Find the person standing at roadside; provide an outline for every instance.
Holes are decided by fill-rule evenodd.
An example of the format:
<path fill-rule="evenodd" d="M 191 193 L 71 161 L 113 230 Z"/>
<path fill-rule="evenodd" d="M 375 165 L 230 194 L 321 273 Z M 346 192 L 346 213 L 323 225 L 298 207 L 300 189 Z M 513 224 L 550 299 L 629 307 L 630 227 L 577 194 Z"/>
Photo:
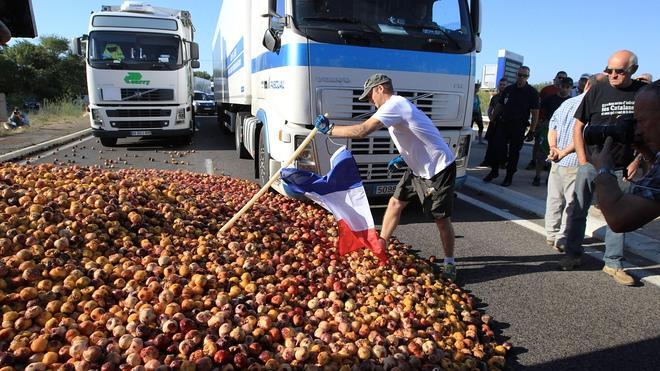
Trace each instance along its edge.
<path fill-rule="evenodd" d="M 454 259 L 455 236 L 451 221 L 456 173 L 455 157 L 438 130 L 429 117 L 408 100 L 394 93 L 392 80 L 384 74 L 375 74 L 366 79 L 360 101 L 367 100 L 376 106 L 377 110 L 375 114 L 364 122 L 356 125 L 333 125 L 324 115 L 319 115 L 315 120 L 314 124 L 318 131 L 329 136 L 348 138 L 362 138 L 379 129 L 386 127 L 400 155 L 388 163 L 388 169 L 397 169 L 408 166 L 387 206 L 383 220 L 380 235 L 383 246 L 390 237 L 399 223 L 402 212 L 409 202 L 418 199 L 422 205 L 423 211 L 432 217 L 439 231 L 445 256 L 442 270 L 446 279 L 456 280 L 456 267 Z"/>
<path fill-rule="evenodd" d="M 548 178 L 545 219 L 546 241 L 548 246 L 564 253 L 566 242 L 566 224 L 562 224 L 562 219 L 568 224 L 572 219 L 576 200 L 574 190 L 578 167 L 578 162 L 573 141 L 573 131 L 575 120 L 575 113 L 585 95 L 584 93 L 566 100 L 554 111 L 549 124 L 548 140 L 550 151 L 548 158 L 552 163 L 550 173 Z M 585 93 L 596 83 L 605 79 L 604 74 L 590 76 L 585 87 Z"/>
<path fill-rule="evenodd" d="M 559 71 L 553 79 L 553 83 L 542 88 L 538 95 L 541 103 L 544 99 L 548 97 L 557 95 L 561 89 L 561 81 L 567 77 L 567 73 L 564 71 Z M 539 151 L 540 144 L 541 144 L 540 140 L 544 140 L 545 136 L 540 138 L 538 135 L 535 135 L 534 142 L 532 152 L 532 158 L 529 163 L 526 167 L 526 170 L 530 170 L 535 169 L 537 162 L 535 158 L 535 154 Z M 544 119 L 548 121 L 551 116 L 543 117 L 543 108 L 541 107 L 539 114 L 539 122 L 542 123 Z"/>
<path fill-rule="evenodd" d="M 493 140 L 497 125 L 494 115 L 495 108 L 498 104 L 499 99 L 503 90 L 506 88 L 507 85 L 506 78 L 501 78 L 498 83 L 497 93 L 491 97 L 487 111 L 487 113 L 489 120 L 488 127 L 486 131 L 485 138 L 487 142 L 486 152 L 483 160 L 480 166 L 488 166 L 493 159 L 497 159 L 495 152 L 494 154 L 495 149 L 494 140 Z"/>
<path fill-rule="evenodd" d="M 616 51 L 609 59 L 604 71 L 608 78 L 608 82 L 594 85 L 585 95 L 581 104 L 575 114 L 576 121 L 573 135 L 579 166 L 575 184 L 576 202 L 575 210 L 566 230 L 566 255 L 559 263 L 561 270 L 571 270 L 581 265 L 582 247 L 586 225 L 586 219 L 595 189 L 595 180 L 601 171 L 610 172 L 617 177 L 626 192 L 629 186 L 623 179 L 623 171 L 614 172 L 610 169 L 597 169 L 588 162 L 588 157 L 596 148 L 585 146 L 583 131 L 586 124 L 613 125 L 619 115 L 634 113 L 635 93 L 646 84 L 631 78 L 638 68 L 638 58 L 633 52 L 626 50 Z M 614 278 L 616 282 L 625 285 L 634 285 L 634 279 L 624 271 L 622 267 L 624 243 L 624 234 L 614 232 L 607 226 L 605 238 L 605 250 L 603 271 Z M 616 159 L 619 165 L 624 168 L 630 164 L 622 164 L 622 159 Z"/>
<path fill-rule="evenodd" d="M 481 103 L 480 98 L 478 94 L 481 86 L 479 83 L 475 84 L 473 105 L 472 118 L 472 122 L 471 127 L 476 123 L 478 128 L 478 143 L 482 145 L 483 126 L 483 122 L 481 108 Z"/>
<path fill-rule="evenodd" d="M 566 100 L 570 97 L 570 92 L 573 86 L 573 80 L 568 77 L 561 80 L 559 91 L 555 94 L 542 99 L 539 112 L 539 124 L 537 129 L 535 142 L 538 143 L 533 154 L 533 158 L 535 162 L 535 176 L 532 182 L 532 186 L 540 186 L 540 176 L 549 154 L 548 136 L 549 122 L 556 109 Z"/>
<path fill-rule="evenodd" d="M 506 87 L 499 98 L 499 104 L 495 109 L 494 116 L 497 121 L 497 129 L 495 133 L 495 141 L 497 158 L 490 163 L 491 170 L 483 180 L 488 183 L 499 176 L 499 167 L 508 154 L 506 176 L 501 185 L 506 187 L 511 185 L 514 174 L 517 170 L 519 155 L 525 139 L 531 140 L 537 127 L 539 106 L 539 96 L 537 91 L 527 83 L 530 72 L 529 66 L 521 66 L 518 71 L 516 83 Z M 529 124 L 529 130 L 526 136 L 525 131 Z M 531 113 L 531 126 L 529 121 Z"/>

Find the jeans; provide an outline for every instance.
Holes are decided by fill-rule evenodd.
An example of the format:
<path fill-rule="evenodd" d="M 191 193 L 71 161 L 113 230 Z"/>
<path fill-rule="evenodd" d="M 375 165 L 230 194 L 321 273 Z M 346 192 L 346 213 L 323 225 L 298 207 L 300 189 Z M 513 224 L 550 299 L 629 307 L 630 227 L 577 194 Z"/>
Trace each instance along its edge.
<path fill-rule="evenodd" d="M 548 241 L 554 241 L 556 245 L 566 245 L 566 235 L 567 225 L 571 222 L 576 202 L 574 190 L 578 167 L 564 167 L 553 162 L 548 179 L 545 220 L 546 237 Z"/>
<path fill-rule="evenodd" d="M 566 235 L 567 236 L 566 253 L 573 256 L 580 256 L 584 250 L 582 246 L 586 227 L 586 220 L 591 203 L 595 190 L 595 179 L 598 174 L 595 168 L 589 163 L 579 166 L 575 183 L 575 197 L 576 201 L 573 216 L 567 224 Z M 607 225 L 606 227 L 604 263 L 609 267 L 617 269 L 622 267 L 625 234 L 613 232 Z M 616 172 L 619 185 L 625 194 L 630 187 L 628 183 L 622 181 L 622 171 Z"/>

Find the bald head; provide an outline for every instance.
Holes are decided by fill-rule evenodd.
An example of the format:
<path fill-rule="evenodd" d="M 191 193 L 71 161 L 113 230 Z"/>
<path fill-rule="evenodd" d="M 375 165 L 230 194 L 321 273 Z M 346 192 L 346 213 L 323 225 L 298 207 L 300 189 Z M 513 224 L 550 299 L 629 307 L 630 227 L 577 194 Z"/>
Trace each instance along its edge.
<path fill-rule="evenodd" d="M 610 84 L 616 88 L 624 88 L 630 85 L 632 80 L 632 75 L 637 71 L 638 65 L 638 60 L 636 55 L 632 52 L 628 50 L 621 50 L 616 52 L 608 59 L 608 63 L 605 71 L 608 75 Z"/>

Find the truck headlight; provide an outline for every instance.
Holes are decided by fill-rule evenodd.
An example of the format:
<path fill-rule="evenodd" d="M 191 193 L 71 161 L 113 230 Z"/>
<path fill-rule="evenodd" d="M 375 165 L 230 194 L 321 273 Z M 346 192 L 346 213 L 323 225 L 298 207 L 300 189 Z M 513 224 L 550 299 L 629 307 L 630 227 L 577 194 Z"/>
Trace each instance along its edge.
<path fill-rule="evenodd" d="M 99 109 L 92 109 L 90 110 L 92 119 L 94 123 L 95 124 L 100 126 L 101 124 L 102 126 L 102 118 Z"/>
<path fill-rule="evenodd" d="M 319 170 L 317 163 L 317 159 L 314 148 L 315 148 L 313 139 L 305 148 L 296 159 L 295 164 L 296 168 L 313 172 L 318 174 Z M 294 147 L 296 150 L 302 143 L 306 137 L 302 136 L 295 136 Z"/>
<path fill-rule="evenodd" d="M 176 121 L 177 123 L 181 123 L 181 122 L 185 121 L 186 113 L 186 112 L 185 108 L 180 108 L 177 110 Z"/>
<path fill-rule="evenodd" d="M 464 135 L 459 137 L 457 150 L 456 155 L 456 167 L 463 167 L 466 165 L 466 161 L 469 150 L 470 140 L 470 135 Z"/>

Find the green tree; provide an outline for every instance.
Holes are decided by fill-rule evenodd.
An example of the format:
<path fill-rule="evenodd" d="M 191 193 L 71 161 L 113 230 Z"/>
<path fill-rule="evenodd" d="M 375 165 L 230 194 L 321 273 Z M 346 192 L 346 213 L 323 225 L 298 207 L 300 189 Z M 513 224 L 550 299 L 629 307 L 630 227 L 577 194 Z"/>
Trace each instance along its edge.
<path fill-rule="evenodd" d="M 194 71 L 194 75 L 195 77 L 199 77 L 210 81 L 212 79 L 211 75 L 208 72 L 204 71 Z"/>
<path fill-rule="evenodd" d="M 69 41 L 62 37 L 54 35 L 40 37 L 40 45 L 51 55 L 58 56 L 62 57 L 69 53 Z"/>
<path fill-rule="evenodd" d="M 20 104 L 26 97 L 32 97 L 39 100 L 48 99 L 52 100 L 73 98 L 85 93 L 86 87 L 86 81 L 84 60 L 80 57 L 72 54 L 68 51 L 68 41 L 63 37 L 52 35 L 39 38 L 38 44 L 23 40 L 0 49 L 0 86 L 4 92 L 8 94 L 8 100 L 13 104 Z"/>
<path fill-rule="evenodd" d="M 49 53 L 47 49 L 40 45 L 36 45 L 26 40 L 22 40 L 7 48 L 6 53 L 7 57 L 14 61 L 18 66 L 31 66 L 37 69 L 46 69 L 56 63 L 58 58 L 56 55 Z"/>

